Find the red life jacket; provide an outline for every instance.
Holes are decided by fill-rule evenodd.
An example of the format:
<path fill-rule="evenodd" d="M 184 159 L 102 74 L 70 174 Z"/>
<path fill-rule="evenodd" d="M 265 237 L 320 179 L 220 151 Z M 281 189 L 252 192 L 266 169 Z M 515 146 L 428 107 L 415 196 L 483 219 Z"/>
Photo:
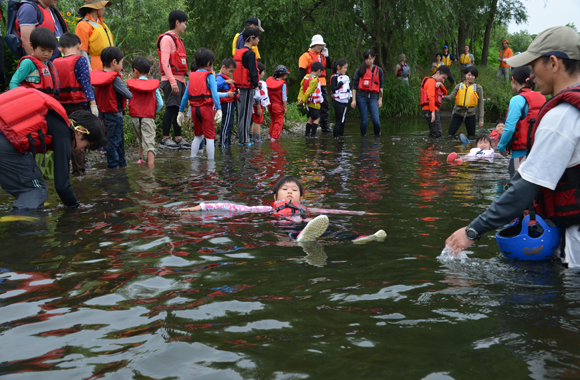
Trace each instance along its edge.
<path fill-rule="evenodd" d="M 239 99 L 239 97 L 235 84 L 228 84 L 229 88 L 229 90 L 225 91 L 219 91 L 221 92 L 225 92 L 225 93 L 230 92 L 234 92 L 237 94 L 233 97 L 228 97 L 220 98 L 220 101 L 224 103 L 231 103 Z M 231 78 L 223 74 L 219 73 L 214 76 L 218 77 L 222 77 L 225 80 L 230 80 Z"/>
<path fill-rule="evenodd" d="M 127 79 L 127 86 L 133 95 L 133 96 L 129 101 L 129 114 L 131 117 L 154 118 L 155 116 L 156 102 L 156 91 L 159 87 L 161 81 L 153 79 L 142 80 L 140 79 Z"/>
<path fill-rule="evenodd" d="M 424 89 L 424 85 L 428 79 L 436 80 L 431 77 L 426 77 L 422 80 L 421 84 L 420 97 L 420 105 L 421 107 L 428 106 L 429 104 L 429 99 L 427 91 Z M 435 104 L 438 109 L 442 104 L 442 100 L 443 94 L 441 87 L 436 87 L 435 98 Z"/>
<path fill-rule="evenodd" d="M 283 93 L 282 89 L 284 84 L 287 83 L 283 80 L 278 80 L 273 77 L 267 77 L 266 83 L 271 104 L 283 104 Z"/>
<path fill-rule="evenodd" d="M 77 79 L 74 72 L 75 65 L 82 56 L 80 55 L 71 55 L 64 57 L 58 58 L 53 61 L 54 66 L 58 74 L 60 82 L 59 91 L 60 91 L 58 100 L 59 100 L 61 104 L 68 104 L 87 103 L 87 98 L 82 86 Z"/>
<path fill-rule="evenodd" d="M 235 70 L 233 74 L 233 78 L 236 83 L 238 88 L 245 88 L 249 89 L 254 88 L 251 83 L 251 80 L 249 74 L 249 69 L 245 68 L 242 63 L 242 57 L 246 52 L 250 50 L 249 48 L 245 47 L 237 50 L 236 51 L 233 57 L 237 65 Z M 256 60 L 256 70 L 257 68 L 257 58 Z"/>
<path fill-rule="evenodd" d="M 554 190 L 542 187 L 540 192 L 534 204 L 537 213 L 546 218 L 561 222 L 568 226 L 580 224 L 580 165 L 565 169 L 563 174 Z M 580 85 L 561 92 L 546 102 L 535 118 L 530 119 L 528 154 L 533 148 L 535 134 L 540 123 L 544 115 L 559 104 L 564 102 L 569 103 L 580 110 Z"/>
<path fill-rule="evenodd" d="M 50 29 L 55 34 L 55 25 L 53 15 L 49 8 L 44 6 L 37 1 L 22 1 L 31 5 L 37 7 L 40 12 L 41 16 L 38 23 L 35 27 L 44 27 Z M 58 10 L 54 9 L 56 18 L 61 26 L 62 33 L 68 32 L 68 27 L 62 16 Z M 17 35 L 21 40 L 21 27 L 19 22 L 16 17 L 15 22 Z"/>
<path fill-rule="evenodd" d="M 380 89 L 380 79 L 378 71 L 378 66 L 374 65 L 374 70 L 372 70 L 367 67 L 365 74 L 362 78 L 359 78 L 359 90 L 367 92 L 375 93 L 379 93 Z"/>
<path fill-rule="evenodd" d="M 176 51 L 170 54 L 169 60 L 169 64 L 171 68 L 171 72 L 175 75 L 185 75 L 188 71 L 187 59 L 187 55 L 185 47 L 183 42 L 180 37 L 173 33 L 167 32 L 159 35 L 156 45 L 159 58 L 161 64 L 161 55 L 162 57 L 160 46 L 161 39 L 165 36 L 168 36 L 172 38 L 174 42 L 176 47 Z M 163 66 L 161 68 L 162 75 L 166 75 L 163 70 Z"/>
<path fill-rule="evenodd" d="M 291 203 L 286 200 L 279 200 L 272 203 L 273 213 L 280 215 L 291 215 L 304 214 L 308 211 L 305 207 L 298 202 L 293 202 Z"/>
<path fill-rule="evenodd" d="M 189 100 L 189 104 L 194 107 L 198 107 L 208 105 L 214 105 L 211 92 L 207 85 L 207 77 L 212 73 L 208 71 L 204 70 L 197 70 L 199 71 L 189 73 L 189 83 L 188 88 Z"/>
<path fill-rule="evenodd" d="M 47 135 L 48 129 L 45 117 L 48 111 L 52 110 L 56 112 L 69 127 L 71 125 L 65 110 L 59 102 L 50 96 L 35 90 L 19 86 L 16 88 L 0 95 L 0 130 L 17 151 L 24 153 L 31 150 L 34 154 L 38 151 L 45 152 L 52 149 L 51 143 L 52 139 L 52 135 Z"/>
<path fill-rule="evenodd" d="M 322 72 L 320 76 L 321 77 L 326 77 L 326 65 L 327 67 L 326 61 L 326 57 L 322 54 L 317 54 L 315 53 L 311 50 L 309 50 L 308 53 L 311 57 L 312 58 L 312 62 L 310 63 L 306 69 L 306 73 L 309 74 L 312 72 L 311 68 L 314 62 L 320 62 L 323 66 L 325 68 Z"/>
<path fill-rule="evenodd" d="M 513 135 L 510 141 L 509 150 L 527 150 L 528 131 L 530 120 L 536 117 L 539 111 L 545 103 L 546 101 L 545 97 L 539 92 L 534 92 L 527 88 L 521 89 L 519 94 L 525 98 L 529 108 L 527 115 L 518 121 Z M 509 115 L 509 108 L 508 113 Z"/>
<path fill-rule="evenodd" d="M 34 83 L 22 81 L 19 86 L 36 89 L 53 97 L 58 99 L 59 95 L 59 79 L 58 74 L 52 62 L 48 61 L 44 63 L 34 56 L 28 55 L 21 58 L 18 64 L 17 68 L 24 59 L 30 59 L 35 65 L 38 71 L 40 78 L 40 83 Z"/>
<path fill-rule="evenodd" d="M 101 69 L 96 69 L 91 71 L 90 75 L 91 79 L 91 83 L 95 89 L 95 97 L 98 108 L 101 113 L 119 113 L 116 93 L 113 86 L 113 82 L 116 77 L 122 78 L 117 72 L 111 71 L 106 72 Z"/>

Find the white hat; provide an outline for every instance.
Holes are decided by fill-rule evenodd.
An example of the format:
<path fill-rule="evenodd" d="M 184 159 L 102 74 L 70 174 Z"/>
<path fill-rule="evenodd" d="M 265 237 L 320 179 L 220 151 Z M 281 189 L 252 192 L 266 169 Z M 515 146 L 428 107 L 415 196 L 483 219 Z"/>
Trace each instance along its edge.
<path fill-rule="evenodd" d="M 323 40 L 323 38 L 321 35 L 317 34 L 312 37 L 312 41 L 311 42 L 310 47 L 317 45 L 322 45 L 326 46 L 326 44 Z"/>

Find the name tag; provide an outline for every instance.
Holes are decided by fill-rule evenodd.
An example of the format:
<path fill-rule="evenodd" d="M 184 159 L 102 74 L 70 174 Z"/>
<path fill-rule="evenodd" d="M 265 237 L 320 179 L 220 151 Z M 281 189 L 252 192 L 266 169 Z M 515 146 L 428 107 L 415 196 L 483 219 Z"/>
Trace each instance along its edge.
<path fill-rule="evenodd" d="M 48 68 L 43 68 L 42 71 L 43 76 L 50 76 L 50 72 L 49 72 Z"/>
<path fill-rule="evenodd" d="M 187 64 L 186 59 L 183 59 L 182 57 L 182 64 L 186 65 Z"/>

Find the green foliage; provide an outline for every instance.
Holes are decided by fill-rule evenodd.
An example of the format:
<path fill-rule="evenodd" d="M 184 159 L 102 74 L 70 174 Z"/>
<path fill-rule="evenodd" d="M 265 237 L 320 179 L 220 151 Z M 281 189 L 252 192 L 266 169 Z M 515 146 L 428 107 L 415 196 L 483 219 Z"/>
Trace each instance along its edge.
<path fill-rule="evenodd" d="M 418 116 L 421 115 L 421 111 L 419 95 L 420 84 L 423 77 L 411 76 L 408 86 L 403 82 L 391 75 L 385 74 L 383 100 L 383 104 L 379 111 L 381 116 L 386 117 Z"/>
<path fill-rule="evenodd" d="M 513 50 L 514 54 L 526 51 L 528 47 L 531 43 L 533 41 L 534 37 L 527 32 L 527 30 L 524 30 L 510 34 L 508 38 L 510 47 Z"/>

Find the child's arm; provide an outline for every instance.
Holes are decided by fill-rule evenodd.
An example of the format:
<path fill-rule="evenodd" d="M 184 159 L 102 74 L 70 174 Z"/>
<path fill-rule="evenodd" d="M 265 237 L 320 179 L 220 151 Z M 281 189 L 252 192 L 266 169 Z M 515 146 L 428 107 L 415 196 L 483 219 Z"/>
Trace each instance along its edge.
<path fill-rule="evenodd" d="M 13 89 L 19 86 L 21 82 L 25 80 L 36 68 L 35 64 L 29 59 L 24 59 L 20 64 L 18 68 L 14 74 L 9 84 L 9 89 Z"/>
<path fill-rule="evenodd" d="M 483 91 L 482 87 L 478 84 L 476 91 L 479 97 L 478 104 L 479 123 L 479 127 L 483 127 L 484 123 L 484 102 Z"/>
<path fill-rule="evenodd" d="M 81 85 L 89 103 L 90 103 L 91 112 L 96 116 L 98 116 L 98 109 L 96 104 L 94 92 L 91 84 L 90 77 L 90 71 L 89 66 L 86 59 L 79 58 L 76 63 L 74 69 L 75 76 L 77 80 Z"/>
<path fill-rule="evenodd" d="M 162 97 L 161 97 L 159 89 L 156 89 L 155 93 L 156 97 L 156 109 L 155 111 L 156 113 L 163 107 L 164 103 Z"/>
<path fill-rule="evenodd" d="M 214 203 L 203 203 L 203 202 L 196 206 L 193 207 L 180 209 L 179 211 L 227 211 L 244 212 L 261 213 L 272 212 L 272 206 L 249 206 L 241 205 L 230 203 L 224 203 L 220 202 Z"/>
<path fill-rule="evenodd" d="M 284 106 L 284 111 L 287 112 L 287 89 L 286 84 L 283 84 L 282 91 L 282 98 Z"/>
<path fill-rule="evenodd" d="M 114 80 L 113 83 L 114 91 L 120 94 L 126 99 L 131 99 L 133 95 L 132 94 L 125 84 L 121 78 L 117 76 Z"/>
<path fill-rule="evenodd" d="M 216 111 L 217 110 L 221 109 L 220 94 L 218 94 L 216 81 L 214 76 L 215 75 L 211 74 L 207 76 L 207 85 L 208 89 L 210 89 L 215 107 Z"/>
<path fill-rule="evenodd" d="M 188 103 L 189 95 L 189 90 L 188 92 L 189 84 L 189 80 L 186 85 L 184 95 L 183 95 L 179 109 L 179 112 L 184 112 L 184 110 Z"/>

